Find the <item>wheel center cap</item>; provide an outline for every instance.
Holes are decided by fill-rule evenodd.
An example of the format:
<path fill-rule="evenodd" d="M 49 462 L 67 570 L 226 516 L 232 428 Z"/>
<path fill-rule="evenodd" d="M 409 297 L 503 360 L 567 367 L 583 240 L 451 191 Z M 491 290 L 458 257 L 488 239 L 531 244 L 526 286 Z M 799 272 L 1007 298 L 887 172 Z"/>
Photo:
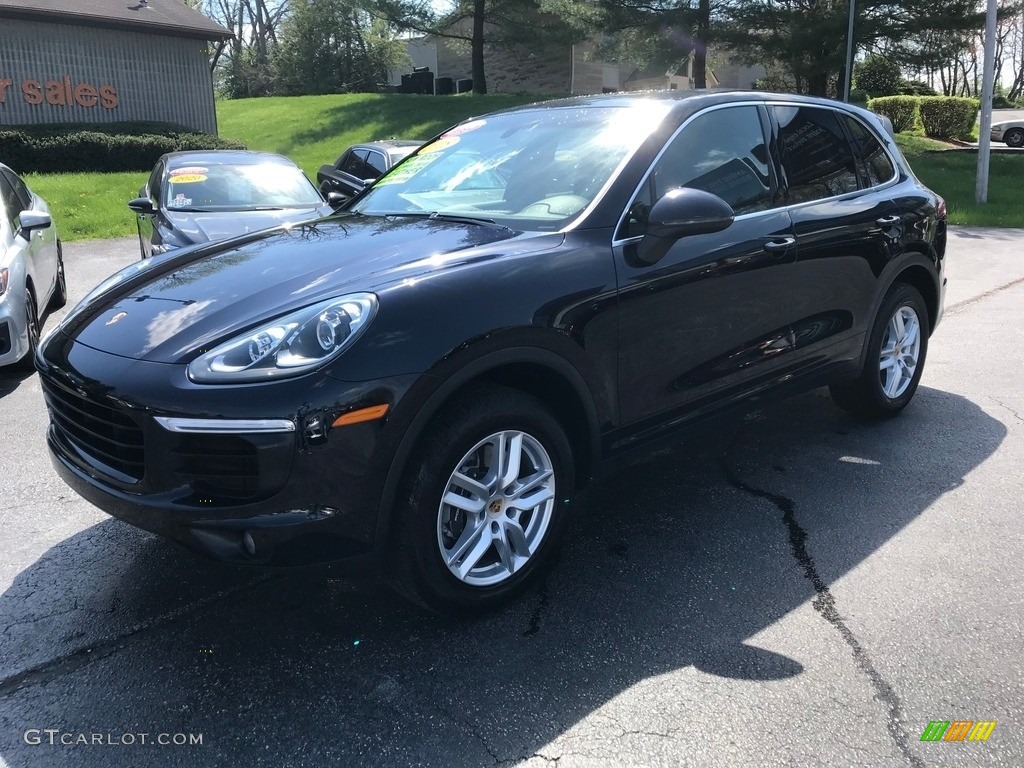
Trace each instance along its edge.
<path fill-rule="evenodd" d="M 502 512 L 503 506 L 503 500 L 499 498 L 491 500 L 488 506 L 489 512 L 493 515 L 498 515 Z"/>

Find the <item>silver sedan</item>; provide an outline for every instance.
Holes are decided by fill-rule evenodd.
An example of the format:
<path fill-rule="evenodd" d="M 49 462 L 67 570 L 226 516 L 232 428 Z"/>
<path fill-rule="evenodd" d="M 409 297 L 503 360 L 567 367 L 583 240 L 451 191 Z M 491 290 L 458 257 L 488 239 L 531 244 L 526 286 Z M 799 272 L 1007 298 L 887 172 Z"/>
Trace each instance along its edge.
<path fill-rule="evenodd" d="M 30 370 L 44 310 L 60 308 L 67 301 L 66 282 L 59 238 L 46 202 L 30 190 L 21 178 L 5 165 L 0 164 L 0 366 L 15 364 Z"/>
<path fill-rule="evenodd" d="M 1018 148 L 1024 146 L 1024 120 L 1012 120 L 996 123 L 992 125 L 990 137 L 992 141 L 1003 142 L 1008 146 Z"/>

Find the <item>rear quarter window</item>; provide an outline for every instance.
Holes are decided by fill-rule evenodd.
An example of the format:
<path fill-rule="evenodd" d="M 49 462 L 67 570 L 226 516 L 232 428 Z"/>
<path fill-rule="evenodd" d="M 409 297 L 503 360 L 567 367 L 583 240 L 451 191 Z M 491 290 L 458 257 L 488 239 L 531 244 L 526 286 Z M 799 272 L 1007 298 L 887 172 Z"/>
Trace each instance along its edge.
<path fill-rule="evenodd" d="M 869 187 L 879 186 L 892 180 L 897 173 L 890 157 L 875 136 L 857 119 L 848 115 L 842 115 L 841 119 L 846 125 L 853 139 L 854 144 L 863 162 Z"/>

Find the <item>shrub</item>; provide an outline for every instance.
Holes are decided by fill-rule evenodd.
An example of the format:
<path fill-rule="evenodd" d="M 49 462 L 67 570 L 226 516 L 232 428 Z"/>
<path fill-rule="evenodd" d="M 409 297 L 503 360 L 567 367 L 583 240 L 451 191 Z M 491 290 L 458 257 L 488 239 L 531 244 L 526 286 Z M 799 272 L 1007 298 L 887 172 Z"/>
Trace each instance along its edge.
<path fill-rule="evenodd" d="M 918 111 L 919 97 L 909 96 L 888 96 L 872 99 L 867 102 L 867 108 L 877 114 L 885 116 L 892 122 L 894 130 L 898 133 L 906 131 L 914 127 Z"/>
<path fill-rule="evenodd" d="M 1003 95 L 997 95 L 993 97 L 992 106 L 996 109 L 1012 109 L 1016 107 L 1016 103 Z"/>
<path fill-rule="evenodd" d="M 869 94 L 864 90 L 857 88 L 855 88 L 850 91 L 849 98 L 850 103 L 863 104 L 869 100 Z"/>
<path fill-rule="evenodd" d="M 938 139 L 951 139 L 964 137 L 971 133 L 979 111 L 979 101 L 973 98 L 937 96 L 935 97 L 920 97 L 920 113 L 926 136 Z"/>
<path fill-rule="evenodd" d="M 201 133 L 190 132 L 179 127 L 152 123 L 127 123 L 102 126 L 17 126 L 0 132 L 0 161 L 20 173 L 83 172 L 118 172 L 149 171 L 161 155 L 171 151 L 214 149 L 246 149 L 242 143 Z"/>
<path fill-rule="evenodd" d="M 905 95 L 928 96 L 933 96 L 938 95 L 934 88 L 922 81 L 908 80 L 902 80 L 898 90 L 898 94 Z"/>
<path fill-rule="evenodd" d="M 871 95 L 879 97 L 900 94 L 899 88 L 903 80 L 899 65 L 883 56 L 876 54 L 872 54 L 854 68 L 854 80 L 858 89 L 867 91 Z"/>

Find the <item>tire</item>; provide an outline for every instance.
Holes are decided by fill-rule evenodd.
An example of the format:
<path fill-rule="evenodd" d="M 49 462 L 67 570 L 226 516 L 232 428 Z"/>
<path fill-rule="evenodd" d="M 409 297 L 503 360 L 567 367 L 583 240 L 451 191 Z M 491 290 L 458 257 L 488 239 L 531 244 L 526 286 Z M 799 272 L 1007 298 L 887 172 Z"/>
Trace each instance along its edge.
<path fill-rule="evenodd" d="M 927 307 L 920 293 L 911 284 L 895 283 L 883 300 L 869 337 L 864 367 L 859 377 L 851 382 L 836 383 L 830 386 L 831 397 L 841 408 L 866 418 L 886 418 L 895 416 L 907 406 L 916 392 L 925 364 L 930 327 Z"/>
<path fill-rule="evenodd" d="M 1013 128 L 1005 132 L 1003 139 L 1007 146 L 1017 148 L 1024 146 L 1024 129 L 1018 128 Z"/>
<path fill-rule="evenodd" d="M 62 245 L 59 240 L 57 243 L 57 254 L 58 268 L 57 279 L 53 294 L 49 304 L 49 311 L 60 309 L 66 305 L 68 297 L 67 292 L 66 277 L 62 251 Z"/>
<path fill-rule="evenodd" d="M 573 455 L 565 432 L 553 415 L 535 398 L 519 391 L 492 385 L 475 386 L 442 410 L 428 428 L 408 466 L 395 511 L 388 579 L 400 594 L 432 612 L 453 615 L 480 613 L 499 607 L 520 593 L 550 563 L 568 519 L 574 496 L 575 475 Z M 518 454 L 519 472 L 506 461 L 495 462 L 499 444 L 508 448 L 508 457 Z M 465 498 L 459 506 L 444 502 L 443 498 Z"/>
<path fill-rule="evenodd" d="M 29 348 L 24 356 L 15 363 L 15 368 L 22 371 L 33 371 L 35 351 L 39 340 L 39 316 L 34 297 L 31 290 L 26 289 L 26 312 L 27 332 L 29 344 Z"/>

